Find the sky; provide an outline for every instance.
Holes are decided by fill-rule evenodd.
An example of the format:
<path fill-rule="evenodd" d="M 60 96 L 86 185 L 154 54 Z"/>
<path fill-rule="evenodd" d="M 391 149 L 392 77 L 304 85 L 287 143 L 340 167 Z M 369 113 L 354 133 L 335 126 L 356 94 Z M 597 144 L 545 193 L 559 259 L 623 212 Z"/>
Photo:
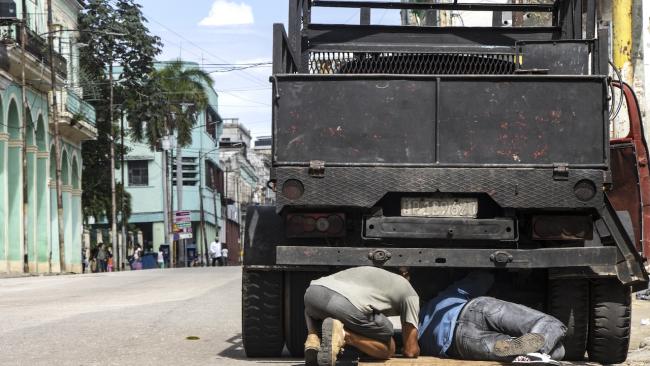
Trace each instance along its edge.
<path fill-rule="evenodd" d="M 165 61 L 179 58 L 201 64 L 206 71 L 215 71 L 221 68 L 215 64 L 247 64 L 270 63 L 272 59 L 272 23 L 287 23 L 288 7 L 288 0 L 138 0 L 147 19 L 150 32 L 161 37 L 165 47 L 159 59 Z M 271 85 L 268 80 L 272 70 L 270 64 L 240 71 L 222 72 L 213 72 L 214 86 L 219 95 L 219 104 L 218 111 L 222 118 L 236 118 L 249 129 L 254 137 L 271 135 Z M 359 11 L 352 9 L 319 9 L 313 13 L 312 22 L 352 24 L 358 22 Z M 399 11 L 377 10 L 373 15 L 373 23 L 382 24 L 399 24 Z"/>

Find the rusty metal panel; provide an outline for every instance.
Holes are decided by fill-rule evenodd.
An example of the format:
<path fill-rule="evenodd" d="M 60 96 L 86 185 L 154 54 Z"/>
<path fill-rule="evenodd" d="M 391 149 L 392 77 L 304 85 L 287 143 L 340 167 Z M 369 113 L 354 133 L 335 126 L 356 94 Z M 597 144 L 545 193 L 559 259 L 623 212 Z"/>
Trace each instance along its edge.
<path fill-rule="evenodd" d="M 356 75 L 283 75 L 277 77 L 276 86 L 277 98 L 274 110 L 275 150 L 275 164 L 307 163 L 315 160 L 324 161 L 326 165 L 357 164 L 494 165 L 547 165 L 556 163 L 605 166 L 607 154 L 606 90 L 603 78 L 591 77 L 515 76 L 450 76 Z"/>
<path fill-rule="evenodd" d="M 570 164 L 591 164 L 604 163 L 606 156 L 606 129 L 604 93 L 604 84 L 598 81 L 572 80 L 557 80 L 540 78 L 533 80 L 519 79 L 497 82 L 490 80 L 441 80 L 439 107 L 439 162 L 462 164 L 472 163 L 487 164 L 532 164 L 562 162 Z"/>
<path fill-rule="evenodd" d="M 637 165 L 637 158 L 634 144 L 630 143 L 628 144 L 617 144 L 612 146 L 610 156 L 610 162 L 613 182 L 611 191 L 607 192 L 608 198 L 617 211 L 627 211 L 630 215 L 634 230 L 634 240 L 637 250 L 642 251 L 641 219 L 641 198 L 639 192 L 639 181 Z"/>
<path fill-rule="evenodd" d="M 522 42 L 517 44 L 517 49 L 521 56 L 521 69 L 545 69 L 550 74 L 579 75 L 590 75 L 590 54 L 592 47 L 593 41 L 583 40 L 571 40 L 569 41 L 535 42 Z"/>
<path fill-rule="evenodd" d="M 322 160 L 328 162 L 389 163 L 429 163 L 434 161 L 434 149 L 435 83 L 412 80 L 365 80 L 353 78 L 332 80 L 279 82 L 279 106 L 277 110 L 275 151 L 278 161 L 301 161 Z"/>

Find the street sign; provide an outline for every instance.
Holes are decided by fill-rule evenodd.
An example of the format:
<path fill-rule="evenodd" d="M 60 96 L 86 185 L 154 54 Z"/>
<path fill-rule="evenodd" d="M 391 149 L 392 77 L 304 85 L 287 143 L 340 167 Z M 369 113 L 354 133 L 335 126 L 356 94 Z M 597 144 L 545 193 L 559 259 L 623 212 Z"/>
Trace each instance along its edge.
<path fill-rule="evenodd" d="M 191 239 L 193 238 L 193 233 L 191 221 L 191 215 L 190 211 L 179 211 L 174 214 L 173 232 L 174 234 L 174 240 Z"/>
<path fill-rule="evenodd" d="M 174 223 L 183 222 L 191 222 L 191 215 L 190 211 L 176 211 L 174 215 Z"/>

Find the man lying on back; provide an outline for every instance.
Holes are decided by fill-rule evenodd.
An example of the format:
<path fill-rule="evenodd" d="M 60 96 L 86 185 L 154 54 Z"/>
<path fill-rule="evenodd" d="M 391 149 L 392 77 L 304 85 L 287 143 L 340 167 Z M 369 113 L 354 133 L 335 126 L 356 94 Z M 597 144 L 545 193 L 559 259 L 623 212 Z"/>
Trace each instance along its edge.
<path fill-rule="evenodd" d="M 564 348 L 561 342 L 566 332 L 566 327 L 556 318 L 525 306 L 484 296 L 494 284 L 494 274 L 486 271 L 474 271 L 463 279 L 452 284 L 425 305 L 420 314 L 418 339 L 423 354 L 438 357 L 471 360 L 498 361 L 512 361 L 518 359 L 532 358 L 536 360 L 561 360 L 564 356 Z"/>

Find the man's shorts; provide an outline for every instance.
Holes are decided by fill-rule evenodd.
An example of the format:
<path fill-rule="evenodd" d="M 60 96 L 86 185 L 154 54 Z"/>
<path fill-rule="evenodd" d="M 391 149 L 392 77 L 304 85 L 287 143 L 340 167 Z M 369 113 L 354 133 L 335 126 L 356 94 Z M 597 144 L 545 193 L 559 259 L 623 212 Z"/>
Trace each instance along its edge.
<path fill-rule="evenodd" d="M 306 314 L 314 320 L 323 320 L 330 317 L 341 321 L 346 329 L 353 333 L 385 343 L 389 342 L 394 333 L 393 326 L 390 320 L 384 315 L 378 312 L 366 314 L 353 305 L 348 299 L 336 292 L 324 286 L 310 286 L 305 293 L 304 299 Z"/>

